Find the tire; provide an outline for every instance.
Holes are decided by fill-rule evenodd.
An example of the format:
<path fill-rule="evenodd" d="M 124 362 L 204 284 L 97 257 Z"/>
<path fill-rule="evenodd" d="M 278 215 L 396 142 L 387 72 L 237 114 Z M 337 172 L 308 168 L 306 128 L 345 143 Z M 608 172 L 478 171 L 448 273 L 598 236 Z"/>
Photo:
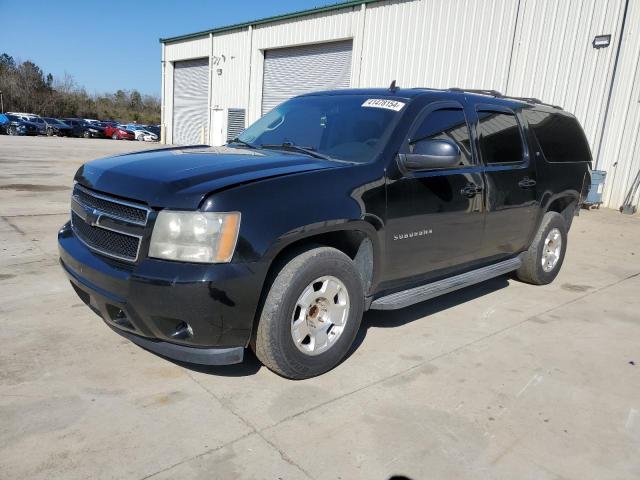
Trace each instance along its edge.
<path fill-rule="evenodd" d="M 338 365 L 344 358 L 353 343 L 361 322 L 364 306 L 364 294 L 359 274 L 350 258 L 338 250 L 326 247 L 317 247 L 304 252 L 287 262 L 274 279 L 264 302 L 252 346 L 259 360 L 271 370 L 284 377 L 292 379 L 305 379 L 324 373 Z M 313 319 L 314 306 L 301 311 L 299 304 L 306 293 L 321 296 L 324 286 L 318 291 L 313 291 L 318 284 L 322 284 L 321 278 L 338 285 L 338 293 L 329 301 L 328 308 L 336 307 L 342 312 L 342 328 L 337 321 L 335 325 L 325 315 L 326 303 L 322 310 L 315 309 L 317 316 Z M 305 322 L 305 329 L 309 323 L 317 325 L 319 330 L 323 328 L 329 333 L 321 335 L 328 341 L 319 345 L 316 353 L 304 352 L 317 342 L 309 338 L 309 343 L 294 340 L 293 326 L 296 315 L 300 316 L 299 322 Z M 326 350 L 322 350 L 322 345 L 326 345 Z M 323 297 L 320 302 L 327 302 Z M 339 302 L 346 303 L 346 308 Z"/>
<path fill-rule="evenodd" d="M 83 132 L 83 137 L 86 139 L 90 138 L 91 136 L 90 132 L 86 131 Z"/>
<path fill-rule="evenodd" d="M 118 140 L 118 137 L 117 133 L 113 133 L 111 137 L 114 140 Z"/>
<path fill-rule="evenodd" d="M 563 263 L 567 245 L 567 229 L 566 224 L 562 216 L 556 212 L 547 212 L 544 216 L 540 226 L 529 249 L 521 256 L 522 262 L 522 266 L 515 272 L 518 279 L 524 282 L 536 285 L 545 285 L 550 283 L 555 279 L 559 272 Z M 556 250 L 559 251 L 558 255 L 552 255 L 544 258 L 557 258 L 550 268 L 550 263 L 546 263 L 543 268 L 543 254 L 545 254 L 545 246 L 548 245 L 552 246 L 556 244 Z M 557 242 L 550 239 L 551 231 L 553 236 L 557 233 L 561 242 L 558 249 Z"/>
<path fill-rule="evenodd" d="M 50 128 L 49 127 L 46 131 L 46 135 L 50 137 L 54 135 L 53 130 Z"/>
<path fill-rule="evenodd" d="M 16 126 L 9 126 L 7 130 L 8 135 L 12 136 L 16 136 L 17 135 L 17 131 L 15 127 Z"/>

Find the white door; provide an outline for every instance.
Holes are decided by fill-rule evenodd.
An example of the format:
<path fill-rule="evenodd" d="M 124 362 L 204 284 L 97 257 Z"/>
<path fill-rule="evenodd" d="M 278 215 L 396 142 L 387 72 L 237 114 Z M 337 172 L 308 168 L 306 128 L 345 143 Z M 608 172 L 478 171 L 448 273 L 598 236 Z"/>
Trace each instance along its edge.
<path fill-rule="evenodd" d="M 208 91 L 209 73 L 208 58 L 174 62 L 174 92 L 173 115 L 173 136 L 172 143 L 180 145 L 188 145 L 201 144 L 203 140 L 208 138 L 207 126 L 208 118 Z"/>
<path fill-rule="evenodd" d="M 352 40 L 275 49 L 265 51 L 263 83 L 262 113 L 263 115 L 282 102 L 294 96 L 314 91 L 346 88 L 350 86 L 352 50 Z"/>

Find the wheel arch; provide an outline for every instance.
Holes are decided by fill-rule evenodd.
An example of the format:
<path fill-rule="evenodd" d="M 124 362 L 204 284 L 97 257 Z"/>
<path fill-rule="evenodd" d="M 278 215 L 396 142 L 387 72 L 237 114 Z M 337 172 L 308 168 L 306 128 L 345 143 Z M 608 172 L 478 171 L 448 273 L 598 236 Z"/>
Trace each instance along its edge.
<path fill-rule="evenodd" d="M 335 248 L 352 259 L 361 277 L 366 297 L 375 286 L 380 272 L 381 246 L 377 229 L 369 222 L 362 220 L 347 222 L 336 222 L 328 226 L 326 221 L 321 225 L 313 225 L 302 227 L 291 233 L 284 236 L 270 248 L 265 257 L 269 263 L 263 284 L 258 305 L 254 317 L 251 336 L 253 340 L 264 302 L 274 280 L 283 266 L 296 256 L 309 249 L 322 246 Z"/>
<path fill-rule="evenodd" d="M 568 190 L 554 195 L 549 196 L 544 203 L 544 207 L 542 210 L 542 214 L 552 211 L 559 213 L 563 217 L 568 231 L 572 223 L 574 215 L 579 204 L 580 198 L 579 192 L 572 190 Z"/>

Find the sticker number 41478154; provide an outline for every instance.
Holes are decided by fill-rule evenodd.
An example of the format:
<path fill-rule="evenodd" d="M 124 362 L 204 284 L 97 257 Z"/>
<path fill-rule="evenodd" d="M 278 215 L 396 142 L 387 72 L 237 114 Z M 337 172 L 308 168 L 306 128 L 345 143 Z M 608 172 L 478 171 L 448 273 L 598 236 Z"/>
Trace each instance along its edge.
<path fill-rule="evenodd" d="M 367 99 L 362 105 L 362 107 L 367 107 L 380 108 L 387 109 L 395 111 L 400 111 L 405 105 L 405 103 L 400 101 L 387 99 Z"/>

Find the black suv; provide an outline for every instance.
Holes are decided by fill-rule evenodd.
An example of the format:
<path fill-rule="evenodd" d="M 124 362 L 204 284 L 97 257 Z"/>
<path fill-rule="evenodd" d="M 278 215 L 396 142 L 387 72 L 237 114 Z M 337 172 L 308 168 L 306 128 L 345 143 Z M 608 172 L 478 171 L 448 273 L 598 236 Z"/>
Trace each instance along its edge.
<path fill-rule="evenodd" d="M 508 98 L 491 91 L 392 89 L 341 90 L 294 97 L 268 113 L 226 146 L 172 148 L 117 156 L 87 163 L 77 171 L 71 202 L 71 221 L 61 228 L 58 239 L 61 263 L 78 295 L 115 331 L 147 349 L 178 360 L 204 364 L 239 363 L 249 345 L 266 366 L 285 377 L 300 379 L 320 374 L 339 364 L 351 347 L 366 309 L 399 309 L 514 270 L 519 280 L 538 285 L 550 283 L 560 271 L 567 245 L 567 232 L 590 183 L 591 155 L 583 130 L 571 114 L 533 99 Z"/>

